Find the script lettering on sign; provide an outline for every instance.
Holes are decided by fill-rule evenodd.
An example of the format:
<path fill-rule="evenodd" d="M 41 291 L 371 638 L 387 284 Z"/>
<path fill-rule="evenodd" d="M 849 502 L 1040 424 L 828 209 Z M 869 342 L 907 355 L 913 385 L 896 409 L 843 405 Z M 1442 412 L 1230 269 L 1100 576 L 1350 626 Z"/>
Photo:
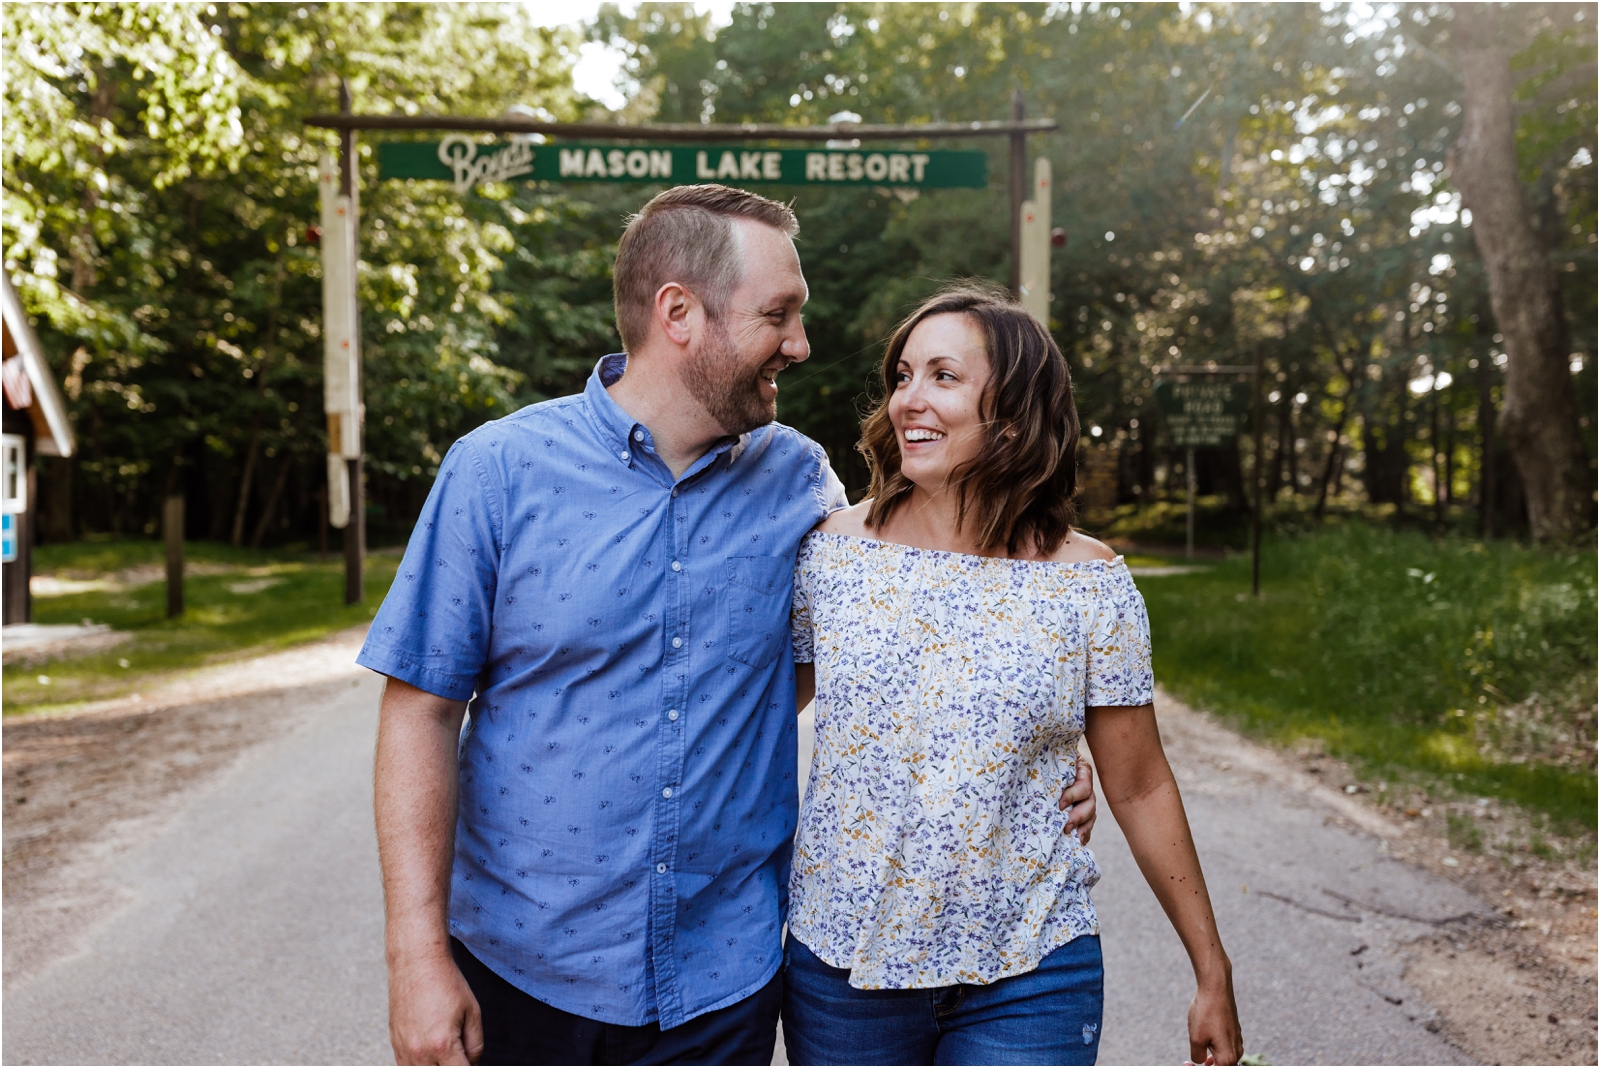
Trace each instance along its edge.
<path fill-rule="evenodd" d="M 479 157 L 477 144 L 467 136 L 452 133 L 441 141 L 438 151 L 438 159 L 453 171 L 453 186 L 458 193 L 464 193 L 480 183 L 506 181 L 512 178 L 531 173 L 534 168 L 534 153 L 531 144 L 515 141 L 498 152 Z"/>

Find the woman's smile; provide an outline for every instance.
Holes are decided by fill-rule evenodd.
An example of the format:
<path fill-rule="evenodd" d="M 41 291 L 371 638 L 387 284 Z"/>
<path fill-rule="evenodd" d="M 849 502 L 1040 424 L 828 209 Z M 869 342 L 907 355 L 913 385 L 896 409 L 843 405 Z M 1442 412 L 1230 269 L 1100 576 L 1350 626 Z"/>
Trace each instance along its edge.
<path fill-rule="evenodd" d="M 931 316 L 913 328 L 898 362 L 895 389 L 888 402 L 889 419 L 898 431 L 902 473 L 925 493 L 935 493 L 944 488 L 953 471 L 974 458 L 982 447 L 984 422 L 982 414 L 983 392 L 990 371 L 984 334 L 970 317 L 959 313 Z"/>

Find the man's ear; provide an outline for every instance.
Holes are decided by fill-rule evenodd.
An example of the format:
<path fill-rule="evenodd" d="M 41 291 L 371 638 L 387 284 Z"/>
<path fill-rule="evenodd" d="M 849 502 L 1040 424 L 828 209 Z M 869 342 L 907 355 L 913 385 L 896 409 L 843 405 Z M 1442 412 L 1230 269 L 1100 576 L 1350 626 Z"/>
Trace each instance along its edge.
<path fill-rule="evenodd" d="M 666 338 L 676 345 L 685 346 L 691 342 L 699 319 L 700 305 L 692 293 L 676 282 L 669 282 L 660 287 L 655 295 L 654 308 L 655 317 Z"/>

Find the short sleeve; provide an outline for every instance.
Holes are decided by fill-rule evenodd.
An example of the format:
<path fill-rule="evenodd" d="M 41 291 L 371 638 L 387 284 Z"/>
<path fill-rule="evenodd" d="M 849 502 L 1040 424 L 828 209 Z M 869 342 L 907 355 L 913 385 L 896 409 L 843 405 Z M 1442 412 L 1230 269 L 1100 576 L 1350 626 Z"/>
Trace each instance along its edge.
<path fill-rule="evenodd" d="M 501 499 L 469 438 L 455 443 L 440 465 L 439 474 L 416 523 L 397 574 L 375 618 L 357 660 L 361 665 L 442 697 L 463 701 L 472 696 L 488 653 L 499 558 L 497 533 L 501 525 Z"/>
<path fill-rule="evenodd" d="M 1093 624 L 1090 636 L 1085 699 L 1085 707 L 1135 707 L 1152 703 L 1154 685 L 1149 622 L 1144 601 L 1126 568 L 1119 563 L 1113 567 L 1092 614 Z"/>
<path fill-rule="evenodd" d="M 848 499 L 844 485 L 832 468 L 825 451 L 819 446 L 814 446 L 819 466 L 816 484 L 818 502 L 824 518 L 836 511 L 848 506 Z"/>
<path fill-rule="evenodd" d="M 814 645 L 811 612 L 811 577 L 813 566 L 812 541 L 808 537 L 802 544 L 797 556 L 793 585 L 791 616 L 791 627 L 793 658 L 796 663 L 811 663 L 814 659 Z"/>

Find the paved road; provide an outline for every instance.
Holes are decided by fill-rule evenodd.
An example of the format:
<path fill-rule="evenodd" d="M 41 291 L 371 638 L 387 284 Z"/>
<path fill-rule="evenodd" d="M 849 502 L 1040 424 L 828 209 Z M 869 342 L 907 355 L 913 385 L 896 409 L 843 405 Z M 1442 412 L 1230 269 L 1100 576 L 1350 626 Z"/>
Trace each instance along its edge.
<path fill-rule="evenodd" d="M 380 893 L 370 815 L 370 761 L 378 685 L 365 678 L 237 699 L 262 704 L 284 719 L 283 731 L 253 744 L 230 766 L 171 797 L 168 820 L 107 827 L 102 845 L 61 861 L 104 889 L 105 908 L 85 911 L 52 942 L 52 955 L 6 981 L 3 1059 L 8 1063 L 387 1063 Z M 1337 825 L 1337 802 L 1299 787 L 1273 759 L 1191 713 L 1175 709 L 1163 719 L 1236 972 L 1248 1048 L 1275 1063 L 1463 1063 L 1463 1056 L 1427 1029 L 1434 1012 L 1400 981 L 1402 945 L 1443 919 L 1482 907 L 1452 885 L 1382 855 L 1377 838 Z M 1094 845 L 1105 874 L 1094 896 L 1103 919 L 1108 989 L 1102 1063 L 1179 1063 L 1186 1053 L 1183 1020 L 1191 985 L 1181 948 L 1139 876 L 1111 819 L 1097 829 Z"/>

